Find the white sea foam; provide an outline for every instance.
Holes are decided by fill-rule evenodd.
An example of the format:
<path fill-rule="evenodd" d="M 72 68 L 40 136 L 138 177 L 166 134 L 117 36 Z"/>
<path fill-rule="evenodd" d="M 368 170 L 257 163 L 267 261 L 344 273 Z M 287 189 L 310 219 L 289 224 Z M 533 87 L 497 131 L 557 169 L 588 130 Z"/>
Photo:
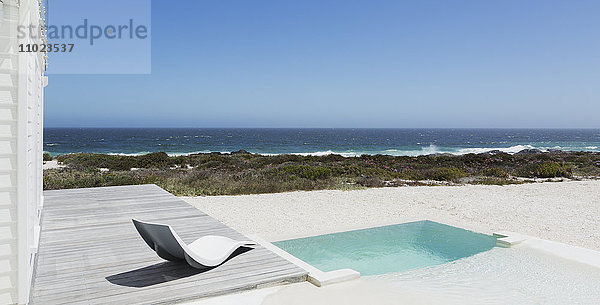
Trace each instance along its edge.
<path fill-rule="evenodd" d="M 389 149 L 381 151 L 340 151 L 328 150 L 312 152 L 273 153 L 267 152 L 257 153 L 266 156 L 274 156 L 286 154 L 305 156 L 323 156 L 335 154 L 345 157 L 357 157 L 364 154 L 371 155 L 380 154 L 396 156 L 416 156 L 436 154 L 444 154 L 461 155 L 473 153 L 478 154 L 494 151 L 500 151 L 505 153 L 514 154 L 526 149 L 538 149 L 542 151 L 547 151 L 550 149 L 555 149 L 569 151 L 575 151 L 582 150 L 571 147 L 563 147 L 559 146 L 547 147 L 537 147 L 528 144 L 524 145 L 516 145 L 508 147 L 486 147 L 464 148 L 455 148 L 439 147 L 432 144 L 428 146 L 424 146 L 419 149 Z M 204 154 L 213 152 L 208 150 L 185 152 L 165 152 L 170 156 L 186 156 L 194 154 Z M 112 155 L 129 156 L 138 156 L 153 153 L 150 151 L 142 151 L 134 153 L 125 153 L 111 152 L 106 154 Z M 584 150 L 597 150 L 599 146 L 586 146 Z M 222 151 L 221 154 L 229 154 L 229 151 Z M 251 151 L 249 153 L 256 153 Z"/>
<path fill-rule="evenodd" d="M 456 155 L 462 155 L 471 153 L 476 154 L 484 153 L 492 151 L 501 151 L 506 153 L 513 154 L 521 151 L 527 149 L 535 149 L 536 147 L 529 145 L 517 145 L 509 147 L 494 147 L 472 148 L 463 148 L 457 149 L 445 148 L 440 148 L 434 145 L 430 145 L 426 147 L 423 147 L 419 150 L 407 150 L 389 149 L 382 152 L 385 154 L 400 156 L 414 156 L 435 154 L 439 154 L 444 153 Z"/>
<path fill-rule="evenodd" d="M 446 151 L 442 151 L 435 145 L 432 144 L 426 147 L 423 147 L 419 150 L 409 150 L 389 149 L 382 152 L 383 154 L 397 156 L 412 156 L 427 155 L 441 153 Z"/>
<path fill-rule="evenodd" d="M 344 156 L 345 157 L 354 157 L 362 155 L 360 153 L 352 152 L 336 152 L 329 150 L 325 151 L 321 151 L 310 153 L 292 153 L 296 155 L 307 156 L 322 156 L 335 154 Z"/>
<path fill-rule="evenodd" d="M 194 154 L 202 154 L 211 153 L 211 151 L 197 151 L 193 152 L 188 152 L 184 153 L 176 152 L 167 152 L 167 156 L 168 155 L 172 157 L 183 156 L 188 156 Z M 230 153 L 228 152 L 220 152 L 223 153 Z"/>
<path fill-rule="evenodd" d="M 537 148 L 531 145 L 516 145 L 511 147 L 503 148 L 467 148 L 459 149 L 455 152 L 452 154 L 456 154 L 460 155 L 472 153 L 477 154 L 484 153 L 492 151 L 501 151 L 506 153 L 513 154 L 521 151 L 527 149 L 533 149 Z"/>
<path fill-rule="evenodd" d="M 498 150 L 509 153 L 515 153 L 525 149 L 531 149 L 535 147 L 528 145 L 519 145 L 506 148 L 467 148 L 456 150 L 444 150 L 434 145 L 430 145 L 417 150 L 408 150 L 390 149 L 379 152 L 362 152 L 348 151 L 342 152 L 330 150 L 323 151 L 309 152 L 279 153 L 259 153 L 260 155 L 269 156 L 274 156 L 286 154 L 305 156 L 323 156 L 335 154 L 345 157 L 357 157 L 366 154 L 374 155 L 375 154 L 380 154 L 398 156 L 415 156 L 445 153 L 459 155 L 471 153 L 482 153 L 494 150 Z M 170 156 L 186 156 L 196 154 L 211 153 L 211 151 L 205 150 L 204 151 L 186 152 L 165 152 Z M 131 153 L 118 153 L 112 152 L 107 154 L 111 155 L 130 156 L 138 156 L 153 153 L 149 151 L 141 151 L 143 152 Z M 228 154 L 232 152 L 219 152 L 223 154 Z"/>
<path fill-rule="evenodd" d="M 112 152 L 106 153 L 107 155 L 124 156 L 138 156 L 148 154 L 152 152 L 147 151 L 147 152 L 129 153 L 118 153 Z"/>
<path fill-rule="evenodd" d="M 186 156 L 194 154 L 202 154 L 211 153 L 211 151 L 196 151 L 192 152 L 166 152 L 167 155 L 173 157 L 182 156 Z M 118 153 L 114 152 L 106 153 L 107 155 L 126 156 L 139 156 L 149 154 L 154 152 L 148 151 L 141 151 L 143 152 L 129 153 Z M 219 152 L 225 154 L 230 153 L 228 152 Z"/>
<path fill-rule="evenodd" d="M 259 153 L 260 155 L 267 156 L 274 156 L 288 154 L 292 155 L 309 156 L 323 156 L 337 154 L 335 155 L 340 155 L 346 157 L 354 157 L 359 156 L 363 153 L 351 152 L 337 152 L 329 150 L 325 151 L 310 152 L 286 153 Z"/>

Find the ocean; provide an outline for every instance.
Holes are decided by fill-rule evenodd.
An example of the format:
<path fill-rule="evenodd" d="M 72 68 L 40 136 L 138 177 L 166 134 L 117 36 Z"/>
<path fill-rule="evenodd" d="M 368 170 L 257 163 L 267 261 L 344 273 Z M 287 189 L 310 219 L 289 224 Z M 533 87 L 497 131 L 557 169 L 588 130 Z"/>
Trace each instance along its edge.
<path fill-rule="evenodd" d="M 493 150 L 515 153 L 524 149 L 579 151 L 591 151 L 600 152 L 600 129 L 286 129 L 192 128 L 182 129 L 154 128 L 44 128 L 44 151 L 54 155 L 80 152 L 131 155 L 138 155 L 153 152 L 165 152 L 171 155 L 183 155 L 195 153 L 220 152 L 230 152 L 244 149 L 252 153 L 267 154 L 288 154 L 321 155 L 334 153 L 346 156 L 354 156 L 366 154 L 406 155 L 411 156 L 440 153 L 460 154 L 473 153 L 481 153 Z"/>

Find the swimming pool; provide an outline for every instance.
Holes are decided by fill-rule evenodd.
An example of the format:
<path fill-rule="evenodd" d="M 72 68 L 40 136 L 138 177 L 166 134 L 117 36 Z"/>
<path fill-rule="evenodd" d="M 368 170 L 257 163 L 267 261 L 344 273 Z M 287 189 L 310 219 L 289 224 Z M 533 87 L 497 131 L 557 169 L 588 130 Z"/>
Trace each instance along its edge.
<path fill-rule="evenodd" d="M 437 265 L 474 255 L 491 249 L 497 244 L 494 237 L 430 221 L 419 221 L 374 228 L 350 231 L 275 242 L 275 245 L 298 258 L 310 264 L 324 272 L 348 268 L 358 271 L 363 275 L 373 275 L 404 271 L 424 267 Z"/>
<path fill-rule="evenodd" d="M 359 279 L 311 289 L 304 286 L 289 285 L 266 298 L 251 304 L 273 305 L 286 304 L 291 300 L 297 300 L 297 304 L 397 304 L 494 305 L 514 304 L 525 305 L 548 305 L 581 304 L 597 305 L 600 298 L 600 269 L 565 259 L 544 250 L 535 249 L 523 243 L 510 248 L 497 247 L 465 258 L 438 265 L 377 275 L 363 276 Z M 250 298 L 246 296 L 240 299 L 247 302 Z"/>

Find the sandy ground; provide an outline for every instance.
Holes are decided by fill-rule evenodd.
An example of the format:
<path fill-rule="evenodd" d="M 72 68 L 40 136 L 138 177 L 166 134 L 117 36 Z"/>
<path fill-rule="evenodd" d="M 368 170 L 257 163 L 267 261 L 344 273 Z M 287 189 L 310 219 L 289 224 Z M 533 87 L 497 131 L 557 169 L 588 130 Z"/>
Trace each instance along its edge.
<path fill-rule="evenodd" d="M 186 201 L 245 234 L 255 234 L 272 241 L 424 219 L 428 219 L 486 233 L 507 230 L 593 249 L 600 250 L 600 185 L 600 181 L 573 181 L 506 186 L 450 186 L 389 188 L 352 191 L 321 191 L 239 196 L 201 197 L 183 197 Z M 480 297 L 465 295 L 454 288 L 467 289 L 459 283 L 443 283 L 441 287 L 451 287 L 441 292 L 436 281 L 425 282 L 425 291 L 406 284 L 411 282 L 375 281 L 369 277 L 319 288 L 307 282 L 253 290 L 246 292 L 201 300 L 187 305 L 270 304 L 439 304 L 505 304 L 505 286 L 497 287 L 498 292 L 484 293 Z M 511 263 L 500 268 L 508 274 L 516 274 L 520 280 L 523 267 Z M 553 279 L 541 279 L 545 285 L 553 283 L 554 273 L 550 273 Z M 542 304 L 535 299 L 523 303 Z M 494 279 L 498 275 L 494 270 L 491 275 Z M 536 271 L 534 280 L 541 275 Z"/>
<path fill-rule="evenodd" d="M 497 231 L 511 231 L 593 249 L 600 250 L 600 181 L 570 181 L 504 186 L 482 186 L 481 185 L 385 188 L 350 191 L 319 191 L 237 196 L 199 197 L 183 197 L 186 201 L 219 220 L 245 234 L 256 234 L 271 241 L 307 236 L 427 219 L 486 233 Z"/>
<path fill-rule="evenodd" d="M 189 303 L 184 305 L 237 305 L 241 304 L 252 305 L 304 305 L 308 304 L 317 305 L 329 305 L 333 304 L 356 305 L 370 304 L 385 305 L 395 305 L 399 304 L 422 305 L 438 304 L 451 305 L 482 305 L 474 301 L 470 301 L 463 299 L 459 302 L 450 299 L 446 296 L 429 295 L 404 289 L 381 281 L 375 283 L 359 279 L 318 288 L 310 283 L 306 282 L 283 286 L 279 286 L 253 290 L 236 294 L 225 295 Z"/>
<path fill-rule="evenodd" d="M 44 161 L 43 164 L 43 169 L 52 169 L 65 167 L 65 165 L 60 164 L 59 165 L 57 160 L 53 160 L 49 161 Z"/>

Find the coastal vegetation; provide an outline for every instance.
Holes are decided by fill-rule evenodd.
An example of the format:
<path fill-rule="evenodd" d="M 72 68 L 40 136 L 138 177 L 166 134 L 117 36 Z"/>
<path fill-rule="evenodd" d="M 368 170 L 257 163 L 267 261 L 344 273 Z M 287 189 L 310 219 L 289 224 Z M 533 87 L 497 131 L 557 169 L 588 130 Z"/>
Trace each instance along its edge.
<path fill-rule="evenodd" d="M 128 156 L 84 153 L 61 155 L 54 158 L 64 167 L 44 170 L 44 181 L 45 190 L 71 188 L 141 184 L 154 183 L 174 194 L 191 196 L 204 195 L 228 195 L 282 192 L 300 190 L 341 189 L 413 185 L 461 184 L 481 184 L 500 185 L 529 183 L 552 178 L 558 180 L 563 179 L 600 178 L 600 153 L 551 151 L 552 152 L 526 151 L 515 154 L 496 152 L 477 154 L 453 155 L 443 154 L 416 156 L 364 155 L 356 157 L 344 157 L 336 154 L 321 156 L 282 155 L 268 156 L 248 153 L 244 150 L 228 154 L 218 153 L 196 154 L 181 156 L 170 156 L 162 152 L 138 156 Z"/>
<path fill-rule="evenodd" d="M 43 161 L 49 161 L 53 160 L 52 156 L 48 153 L 44 153 L 43 156 Z"/>

